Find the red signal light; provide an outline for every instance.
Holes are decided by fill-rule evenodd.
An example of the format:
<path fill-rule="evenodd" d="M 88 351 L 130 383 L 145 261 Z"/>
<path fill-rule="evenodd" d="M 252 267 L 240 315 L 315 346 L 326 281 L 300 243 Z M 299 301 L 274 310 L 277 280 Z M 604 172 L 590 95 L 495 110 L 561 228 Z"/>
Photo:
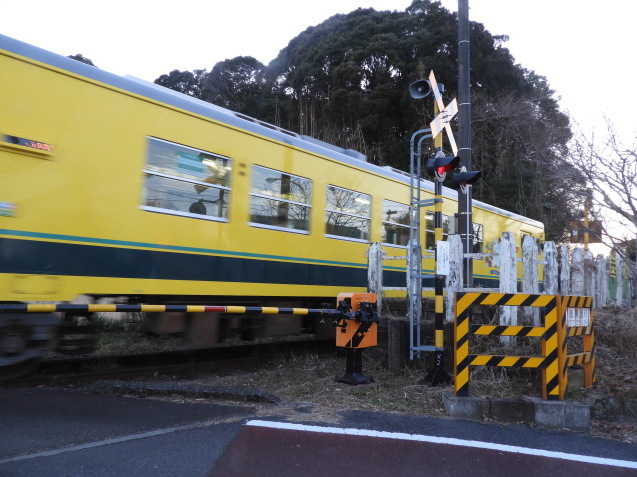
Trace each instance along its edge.
<path fill-rule="evenodd" d="M 435 176 L 437 180 L 441 182 L 445 180 L 446 173 L 456 169 L 460 161 L 459 156 L 453 156 L 445 157 L 442 152 L 437 152 L 435 156 L 431 158 L 427 161 L 427 171 L 430 176 Z"/>

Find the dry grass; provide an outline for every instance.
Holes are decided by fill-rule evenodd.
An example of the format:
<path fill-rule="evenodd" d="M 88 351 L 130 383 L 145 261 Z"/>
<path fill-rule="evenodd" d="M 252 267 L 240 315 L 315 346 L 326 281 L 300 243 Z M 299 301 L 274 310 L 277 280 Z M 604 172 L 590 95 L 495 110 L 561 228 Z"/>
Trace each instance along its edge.
<path fill-rule="evenodd" d="M 308 402 L 314 405 L 313 416 L 322 420 L 337 419 L 337 411 L 349 409 L 405 413 L 416 415 L 441 417 L 446 416 L 442 403 L 442 393 L 454 391 L 452 386 L 429 386 L 425 379 L 428 371 L 415 367 L 405 367 L 395 374 L 363 353 L 363 375 L 374 378 L 374 383 L 357 386 L 336 383 L 335 378 L 345 374 L 345 357 L 312 355 L 280 359 L 253 371 L 200 378 L 199 383 L 220 386 L 251 387 L 265 390 L 290 403 Z M 603 400 L 616 399 L 624 403 L 627 414 L 614 421 L 592 419 L 591 434 L 637 443 L 637 411 L 631 416 L 631 406 L 637 404 L 637 312 L 611 308 L 596 311 L 596 355 L 598 380 L 593 390 L 581 390 L 570 398 L 586 401 L 598 396 Z M 541 374 L 539 370 L 487 367 L 476 367 L 471 370 L 470 387 L 472 394 L 478 396 L 518 398 L 524 395 L 541 396 Z M 496 341 L 490 345 L 482 344 L 487 354 L 538 355 L 537 344 L 534 340 L 521 340 L 505 347 Z M 296 408 L 292 404 L 290 413 Z"/>
<path fill-rule="evenodd" d="M 595 391 L 608 397 L 620 399 L 630 405 L 631 400 L 637 407 L 637 309 L 625 310 L 615 307 L 609 307 L 595 311 L 595 348 L 597 381 Z M 637 408 L 633 408 L 633 417 L 637 419 Z"/>
<path fill-rule="evenodd" d="M 312 418 L 330 421 L 337 419 L 338 410 L 362 410 L 405 413 L 432 416 L 446 416 L 442 403 L 442 393 L 452 391 L 451 386 L 432 387 L 423 383 L 426 372 L 406 367 L 399 373 L 390 372 L 376 361 L 363 355 L 363 374 L 369 378 L 374 378 L 372 383 L 354 386 L 337 382 L 335 378 L 345 375 L 345 358 L 335 353 L 327 356 L 312 354 L 285 359 L 281 358 L 258 369 L 253 371 L 212 376 L 199 379 L 197 383 L 206 385 L 254 388 L 265 390 L 275 395 L 284 401 L 283 408 L 277 407 L 276 412 L 281 413 L 287 407 L 293 410 L 304 403 L 312 403 Z M 310 418 L 304 414 L 304 419 Z"/>
<path fill-rule="evenodd" d="M 338 421 L 338 410 L 362 410 L 405 413 L 415 415 L 442 417 L 446 415 L 442 403 L 442 393 L 454 391 L 452 385 L 431 387 L 426 380 L 427 371 L 418 366 L 406 366 L 398 372 L 392 372 L 371 357 L 372 353 L 363 353 L 363 375 L 375 378 L 373 383 L 357 386 L 336 383 L 335 378 L 345 375 L 345 355 L 341 352 L 328 355 L 306 355 L 277 360 L 254 370 L 213 375 L 198 379 L 197 383 L 218 386 L 242 387 L 265 390 L 285 401 L 274 409 L 265 407 L 261 412 L 294 415 L 304 403 L 312 403 L 312 414 L 304 413 L 302 418 L 333 422 Z M 592 419 L 591 434 L 637 443 L 637 310 L 628 311 L 617 308 L 607 308 L 595 311 L 596 355 L 598 381 L 592 390 L 581 390 L 569 398 L 584 401 L 615 399 L 624 404 L 624 418 L 612 420 Z M 476 367 L 471 370 L 470 387 L 471 393 L 478 396 L 518 398 L 524 395 L 541 396 L 541 375 L 538 370 L 486 367 Z M 515 344 L 503 346 L 497 340 L 480 344 L 486 354 L 500 354 L 525 356 L 538 355 L 538 340 L 519 338 Z M 103 344 L 110 350 L 125 349 L 130 352 L 135 342 L 138 346 L 149 346 L 139 330 L 129 333 L 119 333 L 121 342 L 117 344 L 116 331 L 112 329 L 114 344 Z M 569 352 L 575 352 L 581 338 L 569 341 Z M 170 344 L 160 339 L 161 347 Z M 146 351 L 135 347 L 135 351 Z"/>

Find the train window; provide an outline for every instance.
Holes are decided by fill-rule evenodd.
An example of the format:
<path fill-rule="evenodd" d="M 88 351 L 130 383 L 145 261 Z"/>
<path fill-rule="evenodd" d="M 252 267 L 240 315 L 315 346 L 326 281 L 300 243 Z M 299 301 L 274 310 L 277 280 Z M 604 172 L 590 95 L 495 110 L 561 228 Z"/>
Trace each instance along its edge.
<path fill-rule="evenodd" d="M 408 245 L 410 233 L 410 223 L 409 206 L 388 200 L 383 200 L 383 217 L 382 242 L 386 244 L 404 246 Z"/>
<path fill-rule="evenodd" d="M 328 185 L 327 190 L 326 219 L 326 230 L 327 236 L 334 238 L 346 238 L 355 240 L 368 241 L 369 237 L 371 205 L 371 196 L 369 195 L 342 188 L 336 186 Z"/>
<path fill-rule="evenodd" d="M 223 156 L 154 138 L 149 138 L 147 163 L 145 170 L 145 187 L 142 207 L 144 210 L 217 220 L 226 220 L 230 194 L 230 182 L 231 160 Z"/>
<path fill-rule="evenodd" d="M 425 219 L 426 223 L 426 249 L 431 250 L 435 248 L 435 227 L 434 212 L 428 211 L 427 210 Z M 449 216 L 443 215 L 442 218 L 442 228 L 443 236 L 442 240 L 445 241 L 447 240 L 451 223 L 453 219 Z"/>
<path fill-rule="evenodd" d="M 483 240 L 484 242 L 483 233 L 483 224 L 473 223 L 472 221 L 473 233 L 473 253 L 481 253 L 483 250 Z"/>
<path fill-rule="evenodd" d="M 250 208 L 250 224 L 259 227 L 269 227 L 302 233 L 309 232 L 312 185 L 312 180 L 255 165 L 252 169 Z"/>

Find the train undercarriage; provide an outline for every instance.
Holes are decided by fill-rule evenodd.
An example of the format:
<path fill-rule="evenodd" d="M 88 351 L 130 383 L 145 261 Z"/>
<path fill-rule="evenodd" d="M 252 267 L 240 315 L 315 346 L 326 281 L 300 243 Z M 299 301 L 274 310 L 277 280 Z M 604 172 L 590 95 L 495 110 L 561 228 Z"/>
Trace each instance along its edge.
<path fill-rule="evenodd" d="M 147 312 L 140 314 L 145 332 L 151 335 L 164 336 L 168 335 L 181 337 L 182 349 L 196 349 L 209 348 L 229 340 L 251 341 L 264 338 L 311 334 L 319 338 L 327 338 L 335 336 L 332 320 L 310 315 L 295 315 L 231 314 L 211 312 Z M 70 356 L 90 355 L 96 351 L 97 332 L 94 320 L 99 313 L 13 313 L 0 315 L 0 381 L 5 381 L 29 374 L 36 369 L 41 359 L 49 352 Z M 212 304 L 200 298 L 162 297 L 146 297 L 143 301 L 150 304 Z M 261 301 L 252 298 L 250 302 L 265 306 L 300 308 L 308 307 L 308 301 L 284 299 L 278 301 L 268 298 Z M 114 304 L 113 298 L 97 297 L 83 297 L 82 303 L 108 302 Z M 319 306 L 333 308 L 334 304 L 323 301 Z M 115 319 L 127 320 L 132 317 L 119 314 Z M 138 304 L 142 301 L 138 298 L 126 301 Z M 123 303 L 120 296 L 116 303 Z M 317 306 L 320 300 L 311 303 Z"/>

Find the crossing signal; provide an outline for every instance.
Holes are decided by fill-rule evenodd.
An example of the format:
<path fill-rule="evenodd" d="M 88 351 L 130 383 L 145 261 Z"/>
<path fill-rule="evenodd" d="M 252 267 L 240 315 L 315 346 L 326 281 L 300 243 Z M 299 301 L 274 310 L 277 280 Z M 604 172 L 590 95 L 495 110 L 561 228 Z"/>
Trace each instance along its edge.
<path fill-rule="evenodd" d="M 481 171 L 467 171 L 463 165 L 459 172 L 453 173 L 452 178 L 452 182 L 451 187 L 455 189 L 459 189 L 463 194 L 466 194 L 466 187 L 472 184 L 481 178 Z"/>
<path fill-rule="evenodd" d="M 433 158 L 428 159 L 426 167 L 427 171 L 430 176 L 435 176 L 436 180 L 442 183 L 446 177 L 446 173 L 456 169 L 460 161 L 460 157 L 456 156 L 451 156 L 445 157 L 441 151 L 438 151 Z"/>

